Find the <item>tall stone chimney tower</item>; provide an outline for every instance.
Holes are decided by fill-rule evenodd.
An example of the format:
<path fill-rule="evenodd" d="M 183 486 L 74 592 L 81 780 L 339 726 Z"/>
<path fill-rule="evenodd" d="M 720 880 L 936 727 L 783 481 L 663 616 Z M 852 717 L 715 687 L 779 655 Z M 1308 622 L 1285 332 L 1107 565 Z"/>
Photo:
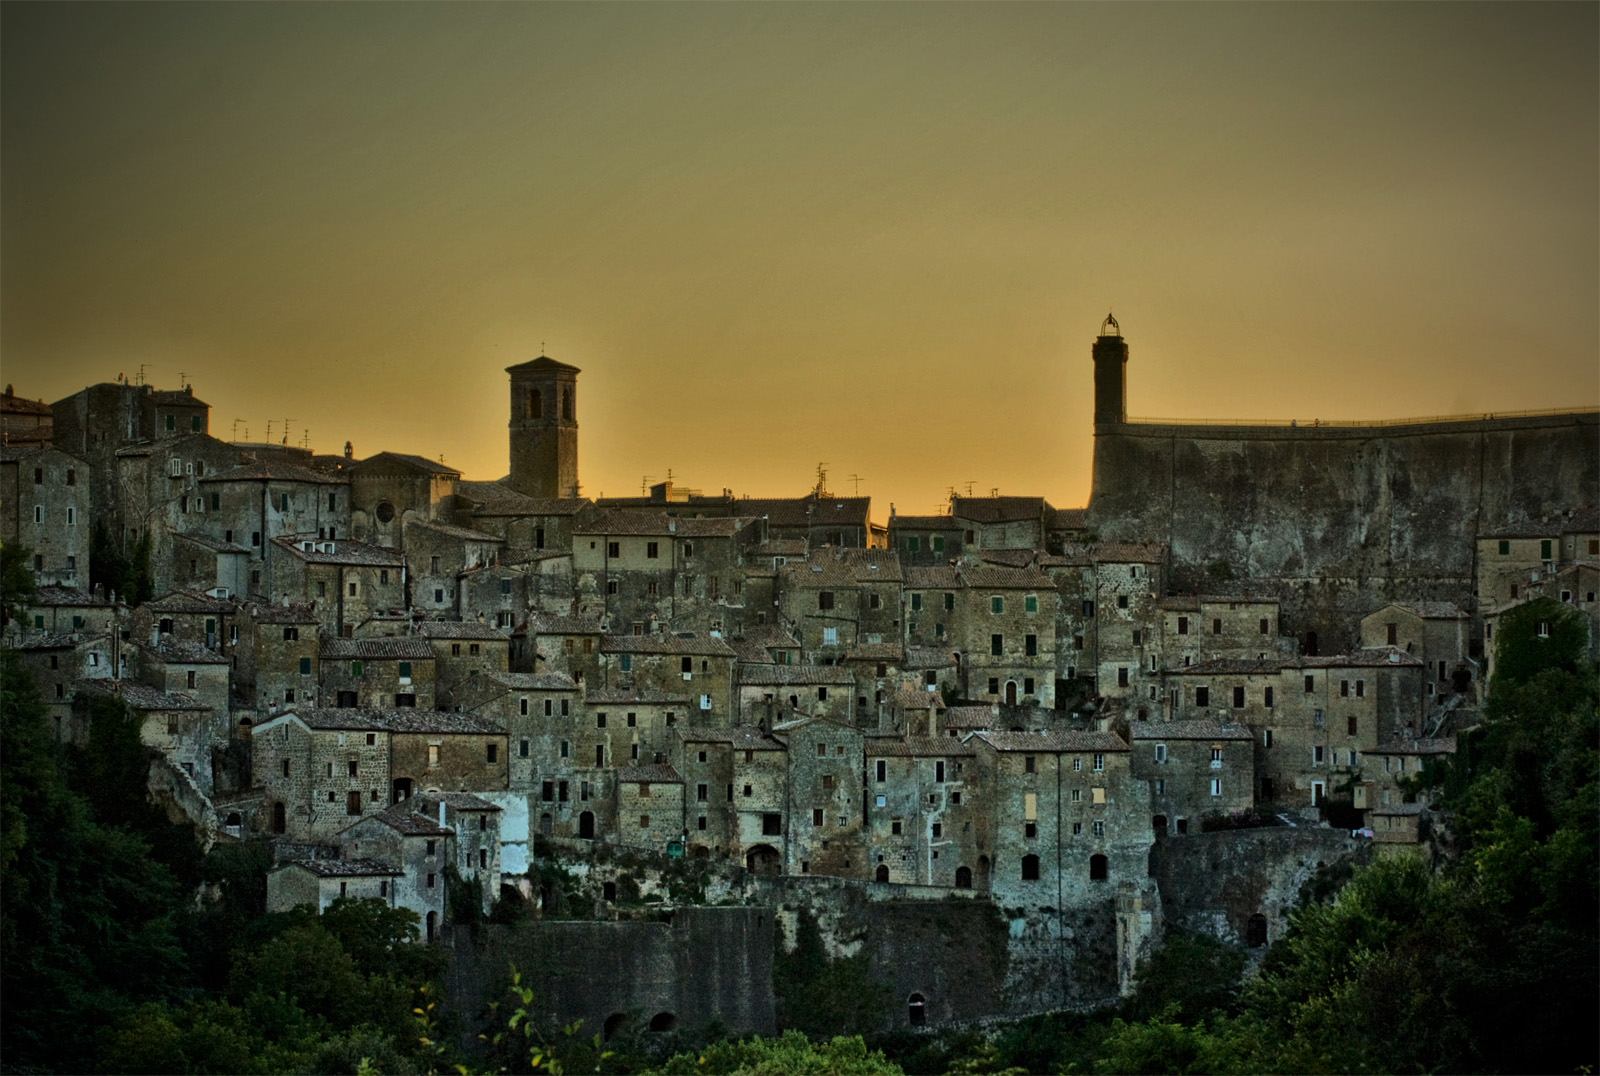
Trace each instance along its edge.
<path fill-rule="evenodd" d="M 1128 347 L 1120 333 L 1120 327 L 1114 317 L 1108 314 L 1092 349 L 1094 368 L 1095 400 L 1094 422 L 1095 426 L 1125 423 L 1127 419 L 1125 369 L 1128 358 Z"/>
<path fill-rule="evenodd" d="M 576 419 L 575 382 L 579 369 L 543 356 L 506 369 L 510 377 L 510 411 L 509 432 L 510 454 L 509 486 L 522 494 L 537 498 L 566 498 L 578 496 L 577 452 L 578 428 Z"/>

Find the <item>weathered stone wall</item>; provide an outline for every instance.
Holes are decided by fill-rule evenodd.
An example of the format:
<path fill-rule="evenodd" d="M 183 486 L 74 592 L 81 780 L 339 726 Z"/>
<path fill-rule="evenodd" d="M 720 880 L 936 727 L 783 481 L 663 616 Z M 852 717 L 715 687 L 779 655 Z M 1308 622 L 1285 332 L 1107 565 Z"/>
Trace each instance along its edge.
<path fill-rule="evenodd" d="M 1540 519 L 1561 510 L 1600 502 L 1600 414 L 1590 412 L 1389 427 L 1248 427 L 1127 424 L 1097 425 L 1089 522 L 1101 538 L 1162 541 L 1170 545 L 1172 589 L 1195 592 L 1245 585 L 1281 597 L 1283 630 L 1301 637 L 1313 630 L 1324 653 L 1357 644 L 1359 617 L 1396 597 L 1471 603 L 1476 535 L 1502 525 Z"/>
<path fill-rule="evenodd" d="M 1277 941 L 1286 933 L 1288 913 L 1297 903 L 1302 887 L 1320 870 L 1345 860 L 1364 861 L 1370 856 L 1370 843 L 1341 830 L 1307 826 L 1250 829 L 1191 834 L 1157 841 L 1150 853 L 1150 873 L 1159 888 L 1165 929 L 1204 934 L 1232 944 L 1246 944 L 1250 917 L 1259 913 L 1266 918 L 1268 943 Z"/>
<path fill-rule="evenodd" d="M 453 952 L 446 980 L 452 1006 L 469 1022 L 471 1034 L 488 1027 L 480 1018 L 488 1002 L 505 1002 L 512 964 L 536 992 L 536 1004 L 563 1024 L 582 1019 L 582 1037 L 602 1033 L 610 1016 L 638 1014 L 646 1025 L 659 1014 L 672 1014 L 678 1028 L 697 1030 L 717 1019 L 733 1034 L 775 1034 L 772 987 L 774 913 L 763 907 L 684 907 L 653 920 L 559 922 L 531 920 L 512 926 L 488 925 L 478 935 L 460 926 L 446 935 Z M 498 1021 L 509 1015 L 503 1003 Z"/>

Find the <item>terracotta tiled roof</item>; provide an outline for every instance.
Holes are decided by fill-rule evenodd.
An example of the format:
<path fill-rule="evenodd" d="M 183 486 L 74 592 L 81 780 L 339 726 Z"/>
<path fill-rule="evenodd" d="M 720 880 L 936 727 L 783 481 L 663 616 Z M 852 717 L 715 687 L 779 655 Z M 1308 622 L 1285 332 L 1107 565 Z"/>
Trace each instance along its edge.
<path fill-rule="evenodd" d="M 1278 598 L 1246 595 L 1223 595 L 1195 594 L 1193 595 L 1171 595 L 1159 598 L 1156 603 L 1159 608 L 1171 611 L 1198 611 L 1203 605 L 1226 604 L 1280 606 Z"/>
<path fill-rule="evenodd" d="M 922 516 L 906 515 L 897 515 L 890 518 L 889 527 L 893 530 L 931 530 L 957 532 L 963 529 L 963 523 L 949 515 L 926 515 Z"/>
<path fill-rule="evenodd" d="M 573 516 L 592 503 L 588 498 L 541 499 L 529 497 L 500 482 L 472 481 L 457 482 L 456 492 L 457 498 L 471 503 L 474 516 Z"/>
<path fill-rule="evenodd" d="M 305 708 L 285 710 L 275 717 L 290 713 L 312 729 L 327 730 L 378 731 L 395 733 L 496 734 L 504 735 L 505 730 L 489 719 L 472 714 L 412 709 Z"/>
<path fill-rule="evenodd" d="M 239 611 L 239 605 L 227 599 L 213 598 L 205 594 L 192 591 L 174 591 L 148 602 L 148 609 L 156 613 L 223 614 L 232 614 Z"/>
<path fill-rule="evenodd" d="M 322 485 L 347 483 L 347 479 L 275 459 L 270 458 L 202 476 L 198 481 L 202 483 L 222 483 L 244 481 L 296 482 Z"/>
<path fill-rule="evenodd" d="M 257 624 L 319 624 L 320 620 L 312 605 L 250 604 L 242 608 Z"/>
<path fill-rule="evenodd" d="M 1066 509 L 1056 509 L 1053 518 L 1047 518 L 1047 524 L 1051 530 L 1076 530 L 1085 528 L 1087 524 L 1086 518 L 1087 508 L 1068 508 Z"/>
<path fill-rule="evenodd" d="M 1394 647 L 1375 647 L 1362 649 L 1343 654 L 1323 656 L 1301 656 L 1287 660 L 1284 664 L 1302 668 L 1362 668 L 1396 666 L 1421 666 L 1421 659 Z"/>
<path fill-rule="evenodd" d="M 732 648 L 722 639 L 699 633 L 677 633 L 666 635 L 608 635 L 603 637 L 601 648 L 602 653 L 663 654 L 729 657 L 736 656 Z"/>
<path fill-rule="evenodd" d="M 1128 751 L 1128 745 L 1116 733 L 1063 730 L 1038 732 L 1013 732 L 981 731 L 973 734 L 973 738 L 984 742 L 998 751 L 1031 753 Z"/>
<path fill-rule="evenodd" d="M 276 537 L 272 542 L 299 559 L 311 563 L 343 565 L 389 567 L 404 567 L 404 561 L 398 552 L 352 539 L 323 540 Z M 302 548 L 301 543 L 309 545 L 310 549 Z M 324 552 L 330 546 L 333 552 Z"/>
<path fill-rule="evenodd" d="M 668 764 L 648 764 L 637 766 L 622 767 L 617 770 L 616 780 L 621 783 L 630 783 L 647 784 L 666 783 L 683 784 L 683 778 Z"/>
<path fill-rule="evenodd" d="M 956 667 L 958 663 L 953 650 L 941 647 L 907 646 L 902 669 L 909 671 L 918 671 L 933 670 Z"/>
<path fill-rule="evenodd" d="M 1389 603 L 1396 607 L 1407 610 L 1424 619 L 1460 619 L 1466 615 L 1455 603 L 1443 601 L 1406 601 Z"/>
<path fill-rule="evenodd" d="M 943 710 L 945 706 L 940 692 L 908 688 L 896 690 L 891 697 L 894 705 L 900 709 L 921 710 Z"/>
<path fill-rule="evenodd" d="M 461 472 L 437 461 L 410 454 L 384 451 L 363 459 L 353 464 L 347 469 L 351 474 L 382 473 L 396 469 L 432 475 L 453 475 L 459 477 Z"/>
<path fill-rule="evenodd" d="M 742 670 L 739 678 L 741 686 L 755 687 L 770 686 L 849 686 L 854 684 L 854 674 L 847 666 L 796 665 L 754 665 Z"/>
<path fill-rule="evenodd" d="M 385 810 L 372 817 L 404 836 L 433 837 L 451 835 L 451 830 L 438 824 L 437 819 L 418 812 L 414 802 L 408 799 Z"/>
<path fill-rule="evenodd" d="M 324 637 L 319 642 L 319 654 L 323 659 L 343 660 L 347 659 L 394 660 L 420 660 L 433 661 L 435 656 L 432 646 L 423 638 L 401 636 L 363 639 Z"/>
<path fill-rule="evenodd" d="M 212 710 L 209 705 L 185 694 L 163 692 L 153 687 L 127 680 L 81 680 L 76 686 L 76 691 L 110 697 L 120 697 L 135 709 L 146 711 L 175 710 Z"/>
<path fill-rule="evenodd" d="M 971 757 L 976 753 L 971 746 L 953 737 L 900 737 L 896 738 L 872 738 L 865 741 L 863 752 L 867 758 L 884 757 Z"/>
<path fill-rule="evenodd" d="M 908 590 L 956 590 L 962 586 L 961 578 L 956 568 L 950 566 L 914 567 L 905 568 L 904 586 Z"/>
<path fill-rule="evenodd" d="M 504 539 L 485 532 L 439 522 L 415 520 L 407 520 L 406 526 L 426 529 L 446 536 L 464 541 L 478 542 L 503 543 Z"/>
<path fill-rule="evenodd" d="M 703 518 L 669 516 L 665 511 L 630 509 L 603 509 L 577 522 L 573 527 L 574 535 L 597 536 L 655 536 L 677 539 L 691 539 L 713 537 L 730 537 L 754 522 L 747 516 Z"/>
<path fill-rule="evenodd" d="M 899 665 L 905 657 L 905 649 L 899 643 L 870 643 L 857 645 L 847 652 L 846 661 L 880 662 Z"/>
<path fill-rule="evenodd" d="M 418 794 L 416 798 L 424 802 L 430 802 L 436 805 L 441 802 L 456 810 L 480 812 L 493 812 L 502 811 L 500 807 L 474 794 L 465 792 L 428 791 Z"/>
<path fill-rule="evenodd" d="M 870 515 L 870 497 L 828 497 L 819 499 L 812 494 L 797 498 L 742 498 L 734 502 L 738 513 L 742 515 L 767 518 L 771 525 L 788 527 L 801 526 L 821 527 L 832 526 L 867 526 Z"/>
<path fill-rule="evenodd" d="M 1479 534 L 1479 540 L 1506 538 L 1554 538 L 1563 533 L 1567 521 L 1558 519 L 1546 522 L 1536 521 L 1510 522 L 1490 528 Z"/>
<path fill-rule="evenodd" d="M 1000 721 L 999 715 L 990 706 L 952 706 L 947 708 L 939 723 L 946 729 L 991 729 Z"/>
<path fill-rule="evenodd" d="M 1035 550 L 1027 549 L 987 549 L 979 551 L 977 555 L 982 562 L 1017 569 L 1030 568 L 1034 563 L 1037 555 Z"/>
<path fill-rule="evenodd" d="M 111 607 L 113 603 L 96 597 L 81 589 L 55 585 L 37 586 L 35 598 L 28 605 L 35 607 L 52 607 L 59 606 L 82 607 Z"/>
<path fill-rule="evenodd" d="M 506 632 L 491 623 L 475 621 L 422 621 L 416 625 L 416 634 L 424 639 L 453 640 L 483 640 L 499 642 L 508 642 L 508 637 Z"/>
<path fill-rule="evenodd" d="M 1286 666 L 1293 667 L 1293 660 L 1275 658 L 1259 659 L 1219 658 L 1196 663 L 1192 665 L 1167 667 L 1164 671 L 1166 675 L 1276 675 Z"/>
<path fill-rule="evenodd" d="M 486 679 L 496 682 L 513 691 L 576 691 L 579 684 L 571 677 L 562 673 L 531 674 L 510 672 L 487 671 L 481 675 Z"/>
<path fill-rule="evenodd" d="M 528 626 L 532 633 L 538 635 L 598 635 L 602 633 L 599 616 L 583 615 L 560 616 L 548 614 L 543 614 L 530 618 Z"/>
<path fill-rule="evenodd" d="M 968 587 L 980 589 L 1032 589 L 1053 590 L 1055 584 L 1048 576 L 1035 569 L 981 565 L 959 569 L 959 573 Z"/>
<path fill-rule="evenodd" d="M 1042 497 L 1029 497 L 1007 496 L 980 498 L 952 497 L 951 516 L 984 524 L 1032 520 L 1044 520 L 1047 510 L 1053 515 L 1053 510 Z"/>
<path fill-rule="evenodd" d="M 25 636 L 17 641 L 14 648 L 20 651 L 33 651 L 71 649 L 81 645 L 91 644 L 109 639 L 109 631 L 90 634 L 50 634 Z"/>
<path fill-rule="evenodd" d="M 232 554 L 241 554 L 248 555 L 248 550 L 236 544 L 199 532 L 178 532 L 174 537 L 188 541 L 214 552 Z"/>

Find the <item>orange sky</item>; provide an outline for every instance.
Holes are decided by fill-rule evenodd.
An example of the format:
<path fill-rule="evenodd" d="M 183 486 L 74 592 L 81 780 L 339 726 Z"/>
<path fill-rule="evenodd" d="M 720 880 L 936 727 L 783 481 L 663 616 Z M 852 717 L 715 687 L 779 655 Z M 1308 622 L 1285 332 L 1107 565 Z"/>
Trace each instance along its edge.
<path fill-rule="evenodd" d="M 318 451 L 395 449 L 439 456 L 478 479 L 506 472 L 506 366 L 547 353 L 580 367 L 580 478 L 588 495 L 637 493 L 643 475 L 764 496 L 802 493 L 826 460 L 833 491 L 871 493 L 876 514 L 934 511 L 952 484 L 1085 503 L 1091 446 L 1089 345 L 1109 306 L 1130 340 L 1130 411 L 1146 416 L 1351 418 L 1595 405 L 1600 398 L 1600 6 L 1528 5 L 637 5 L 9 5 L 0 6 L 0 360 L 19 393 L 52 400 L 125 371 L 171 387 L 186 372 L 221 435 L 307 430 Z"/>

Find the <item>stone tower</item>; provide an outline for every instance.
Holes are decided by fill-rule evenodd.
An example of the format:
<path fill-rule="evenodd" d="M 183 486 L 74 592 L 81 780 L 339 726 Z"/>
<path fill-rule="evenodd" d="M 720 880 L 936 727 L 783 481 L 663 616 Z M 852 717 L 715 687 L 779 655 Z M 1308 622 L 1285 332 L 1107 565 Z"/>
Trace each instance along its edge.
<path fill-rule="evenodd" d="M 537 498 L 566 498 L 578 496 L 577 449 L 578 427 L 575 415 L 575 382 L 579 369 L 543 356 L 506 369 L 510 377 L 510 407 L 509 436 L 510 458 L 509 485 L 522 494 Z"/>
<path fill-rule="evenodd" d="M 1095 426 L 1125 423 L 1127 419 L 1125 369 L 1128 358 L 1128 346 L 1120 334 L 1120 328 L 1114 317 L 1108 314 L 1092 349 L 1094 368 L 1095 398 L 1094 422 Z"/>

